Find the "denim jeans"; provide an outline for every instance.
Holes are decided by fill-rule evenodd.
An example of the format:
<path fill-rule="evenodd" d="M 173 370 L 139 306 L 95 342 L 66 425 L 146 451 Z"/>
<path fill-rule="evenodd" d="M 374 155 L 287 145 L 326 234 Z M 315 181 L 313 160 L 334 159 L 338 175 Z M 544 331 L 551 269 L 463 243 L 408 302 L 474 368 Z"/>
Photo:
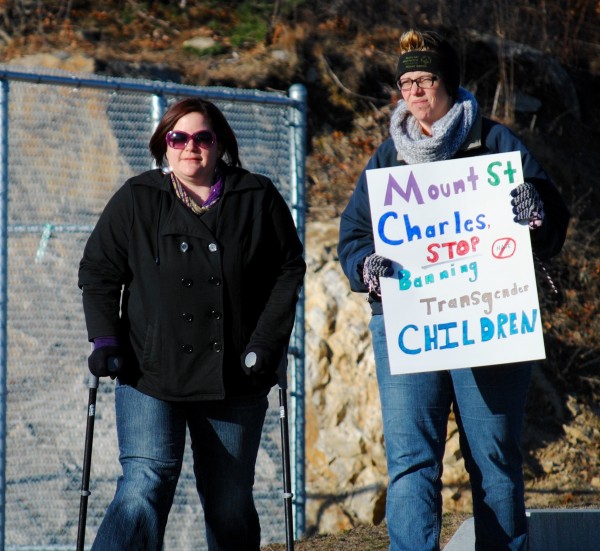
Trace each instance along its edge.
<path fill-rule="evenodd" d="M 374 314 L 370 322 L 380 395 L 389 479 L 386 515 L 391 551 L 438 551 L 442 517 L 441 479 L 449 413 L 452 406 L 457 421 L 461 450 L 470 479 L 473 501 L 473 510 L 477 551 L 522 550 L 526 549 L 526 523 L 521 449 L 520 444 L 531 365 L 527 363 L 400 375 L 391 375 L 390 371 L 383 316 Z"/>
<path fill-rule="evenodd" d="M 252 494 L 256 460 L 268 401 L 266 396 L 210 402 L 165 402 L 141 393 L 132 387 L 118 384 L 115 393 L 118 441 L 123 474 L 118 479 L 116 492 L 102 522 L 93 545 L 93 551 L 160 551 L 183 460 L 187 426 L 190 432 L 197 491 L 204 510 L 206 535 L 209 551 L 258 551 L 260 547 L 260 525 Z"/>

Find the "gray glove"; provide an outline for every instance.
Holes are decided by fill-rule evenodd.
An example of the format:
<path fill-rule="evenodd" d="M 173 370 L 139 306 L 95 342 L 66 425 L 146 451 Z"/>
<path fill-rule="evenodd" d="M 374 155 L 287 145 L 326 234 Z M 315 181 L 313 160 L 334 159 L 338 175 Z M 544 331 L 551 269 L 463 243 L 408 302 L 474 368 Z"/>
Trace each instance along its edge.
<path fill-rule="evenodd" d="M 363 282 L 368 287 L 369 292 L 381 297 L 380 277 L 391 277 L 394 273 L 391 260 L 375 253 L 366 257 L 364 261 L 362 273 Z"/>
<path fill-rule="evenodd" d="M 521 184 L 511 191 L 512 198 L 511 203 L 515 222 L 527 221 L 530 229 L 534 229 L 538 228 L 542 225 L 544 218 L 544 208 L 543 203 L 534 185 L 528 182 Z"/>

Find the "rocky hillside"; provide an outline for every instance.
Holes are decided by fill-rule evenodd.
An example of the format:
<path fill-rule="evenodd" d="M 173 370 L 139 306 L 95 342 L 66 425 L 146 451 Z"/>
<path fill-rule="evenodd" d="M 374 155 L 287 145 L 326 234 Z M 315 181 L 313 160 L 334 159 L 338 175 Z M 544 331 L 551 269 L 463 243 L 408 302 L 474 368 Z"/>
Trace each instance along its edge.
<path fill-rule="evenodd" d="M 600 91 L 598 7 L 594 1 L 580 0 L 577 11 L 568 11 L 560 1 L 542 17 L 536 2 L 419 2 L 380 1 L 294 2 L 107 1 L 100 4 L 82 1 L 37 3 L 14 1 L 0 2 L 0 62 L 41 64 L 108 75 L 164 79 L 190 84 L 285 90 L 294 82 L 304 82 L 309 92 L 308 224 L 307 235 L 307 455 L 308 529 L 313 532 L 333 532 L 382 521 L 385 492 L 385 468 L 373 365 L 366 325 L 368 314 L 363 298 L 350 293 L 335 256 L 338 217 L 363 165 L 387 133 L 388 118 L 395 99 L 393 78 L 399 33 L 411 26 L 445 30 L 459 47 L 463 63 L 463 84 L 475 93 L 485 113 L 503 121 L 517 131 L 554 178 L 568 202 L 573 218 L 565 250 L 548 267 L 561 292 L 557 299 L 540 282 L 548 360 L 535 371 L 525 436 L 528 505 L 532 507 L 600 505 L 600 320 L 600 258 L 598 208 L 600 201 L 600 108 L 597 101 Z M 445 508 L 461 511 L 469 509 L 468 488 L 454 429 L 451 425 L 445 471 Z"/>

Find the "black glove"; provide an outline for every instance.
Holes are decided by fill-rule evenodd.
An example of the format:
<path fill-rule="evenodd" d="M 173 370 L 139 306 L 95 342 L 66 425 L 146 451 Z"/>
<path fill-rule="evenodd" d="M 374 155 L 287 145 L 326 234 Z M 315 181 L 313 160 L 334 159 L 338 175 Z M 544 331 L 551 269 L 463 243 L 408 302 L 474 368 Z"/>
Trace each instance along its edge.
<path fill-rule="evenodd" d="M 368 288 L 370 293 L 374 293 L 378 296 L 381 296 L 380 277 L 391 277 L 394 273 L 391 260 L 375 253 L 366 257 L 363 266 L 362 275 L 363 281 Z"/>
<path fill-rule="evenodd" d="M 122 367 L 123 361 L 120 347 L 116 346 L 102 346 L 95 349 L 88 358 L 88 364 L 90 372 L 97 377 L 101 377 L 110 376 L 112 380 L 117 376 Z"/>
<path fill-rule="evenodd" d="M 248 376 L 257 375 L 271 375 L 275 374 L 278 368 L 279 356 L 270 349 L 266 347 L 253 345 L 249 345 L 246 349 L 241 358 L 241 364 L 244 371 Z"/>
<path fill-rule="evenodd" d="M 515 222 L 527 221 L 530 229 L 534 229 L 538 228 L 542 225 L 544 218 L 544 208 L 543 203 L 535 187 L 532 183 L 526 182 L 521 184 L 511 191 L 512 198 L 511 202 Z"/>

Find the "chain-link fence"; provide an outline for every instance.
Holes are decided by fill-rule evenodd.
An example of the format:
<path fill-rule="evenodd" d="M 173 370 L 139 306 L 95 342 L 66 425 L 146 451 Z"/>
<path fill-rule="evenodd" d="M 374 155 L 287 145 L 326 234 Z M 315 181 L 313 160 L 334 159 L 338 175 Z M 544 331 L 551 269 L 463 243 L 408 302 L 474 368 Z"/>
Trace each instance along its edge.
<path fill-rule="evenodd" d="M 147 141 L 166 107 L 179 96 L 201 96 L 211 100 L 223 111 L 238 137 L 244 167 L 271 177 L 291 208 L 302 239 L 304 234 L 305 95 L 302 86 L 291 87 L 290 95 L 220 88 L 200 88 L 145 81 L 79 76 L 57 72 L 15 71 L 0 67 L 0 268 L 0 478 L 2 498 L 0 549 L 73 549 L 77 534 L 88 393 L 87 356 L 89 352 L 77 278 L 78 265 L 88 236 L 108 198 L 129 177 L 152 167 Z M 115 490 L 118 469 L 112 381 L 102 380 L 98 391 L 86 537 L 89 546 Z M 273 390 L 257 466 L 255 493 L 265 543 L 285 540 L 281 452 L 277 391 Z M 301 296 L 289 357 L 292 478 L 296 535 L 304 531 L 303 408 L 304 300 Z M 185 462 L 167 529 L 165 550 L 205 549 L 202 511 L 195 488 L 188 443 Z"/>

